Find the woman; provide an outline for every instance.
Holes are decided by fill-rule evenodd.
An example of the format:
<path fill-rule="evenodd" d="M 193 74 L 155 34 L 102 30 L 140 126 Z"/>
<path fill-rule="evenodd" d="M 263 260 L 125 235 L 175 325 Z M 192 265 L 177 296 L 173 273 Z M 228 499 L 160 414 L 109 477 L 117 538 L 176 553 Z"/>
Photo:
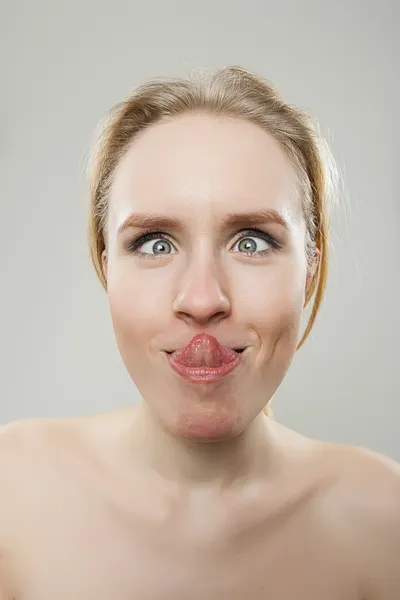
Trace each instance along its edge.
<path fill-rule="evenodd" d="M 273 421 L 268 405 L 315 320 L 326 287 L 329 209 L 337 194 L 338 177 L 333 158 L 315 123 L 303 112 L 289 106 L 266 80 L 237 66 L 180 80 L 156 80 L 144 83 L 112 111 L 95 144 L 90 170 L 89 240 L 94 266 L 108 294 L 113 327 L 123 361 L 142 398 L 137 407 L 87 418 L 14 423 L 3 429 L 1 444 L 2 517 L 0 522 L 4 594 L 17 598 L 187 600 L 368 599 L 393 600 L 400 597 L 400 469 L 394 461 L 366 450 L 309 439 Z M 312 300 L 311 317 L 302 340 L 299 333 L 304 308 Z"/>

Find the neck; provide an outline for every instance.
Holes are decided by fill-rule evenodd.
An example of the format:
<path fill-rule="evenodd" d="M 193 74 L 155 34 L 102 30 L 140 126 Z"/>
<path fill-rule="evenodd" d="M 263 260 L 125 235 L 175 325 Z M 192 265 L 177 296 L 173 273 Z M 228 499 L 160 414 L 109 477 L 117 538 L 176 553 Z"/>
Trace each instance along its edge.
<path fill-rule="evenodd" d="M 151 469 L 164 479 L 188 486 L 209 486 L 213 488 L 226 488 L 246 479 L 268 476 L 276 464 L 277 445 L 273 443 L 272 421 L 261 412 L 242 433 L 229 440 L 211 442 L 195 441 L 177 437 L 167 430 L 154 416 L 146 403 L 142 401 L 135 409 L 134 417 L 131 425 L 132 441 L 137 459 L 145 469 Z"/>

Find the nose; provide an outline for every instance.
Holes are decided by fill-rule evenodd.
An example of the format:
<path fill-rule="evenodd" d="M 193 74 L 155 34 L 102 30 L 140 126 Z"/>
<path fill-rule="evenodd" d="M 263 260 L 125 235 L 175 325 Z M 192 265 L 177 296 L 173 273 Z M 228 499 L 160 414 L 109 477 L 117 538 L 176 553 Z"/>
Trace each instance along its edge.
<path fill-rule="evenodd" d="M 185 273 L 180 282 L 180 288 L 173 305 L 174 314 L 189 324 L 197 324 L 203 326 L 207 325 L 210 321 L 215 322 L 225 318 L 231 313 L 231 304 L 228 296 L 223 287 L 223 274 L 214 257 L 207 256 L 189 265 Z"/>

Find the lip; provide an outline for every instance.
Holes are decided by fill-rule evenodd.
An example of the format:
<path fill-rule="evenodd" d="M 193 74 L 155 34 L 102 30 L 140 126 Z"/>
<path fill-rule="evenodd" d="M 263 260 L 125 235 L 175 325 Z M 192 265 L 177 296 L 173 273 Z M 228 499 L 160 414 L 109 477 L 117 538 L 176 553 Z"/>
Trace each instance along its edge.
<path fill-rule="evenodd" d="M 244 351 L 248 346 L 244 343 L 229 343 L 229 342 L 225 344 L 216 338 L 216 340 L 222 347 L 237 351 L 237 350 Z M 169 354 L 188 346 L 190 344 L 194 343 L 196 338 L 203 334 L 198 334 L 192 338 L 189 342 L 183 343 L 181 347 L 175 348 L 171 348 L 163 349 L 163 351 Z"/>
<path fill-rule="evenodd" d="M 237 355 L 233 361 L 216 367 L 209 367 L 205 366 L 197 367 L 188 367 L 179 362 L 175 361 L 172 357 L 172 355 L 165 351 L 164 353 L 168 360 L 170 367 L 179 375 L 195 383 L 213 383 L 221 380 L 239 366 L 239 365 L 243 360 L 243 355 L 246 354 L 246 348 L 241 352 L 237 352 Z"/>

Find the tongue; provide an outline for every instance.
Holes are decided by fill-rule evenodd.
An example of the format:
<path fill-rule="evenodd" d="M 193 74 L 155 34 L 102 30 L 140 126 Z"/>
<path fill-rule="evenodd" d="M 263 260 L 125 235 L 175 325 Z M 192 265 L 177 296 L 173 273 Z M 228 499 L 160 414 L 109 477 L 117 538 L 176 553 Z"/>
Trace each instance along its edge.
<path fill-rule="evenodd" d="M 216 338 L 207 334 L 199 334 L 193 338 L 189 344 L 185 347 L 172 353 L 171 358 L 176 361 L 188 367 L 217 367 L 233 361 L 238 356 L 235 351 L 220 345 Z"/>

